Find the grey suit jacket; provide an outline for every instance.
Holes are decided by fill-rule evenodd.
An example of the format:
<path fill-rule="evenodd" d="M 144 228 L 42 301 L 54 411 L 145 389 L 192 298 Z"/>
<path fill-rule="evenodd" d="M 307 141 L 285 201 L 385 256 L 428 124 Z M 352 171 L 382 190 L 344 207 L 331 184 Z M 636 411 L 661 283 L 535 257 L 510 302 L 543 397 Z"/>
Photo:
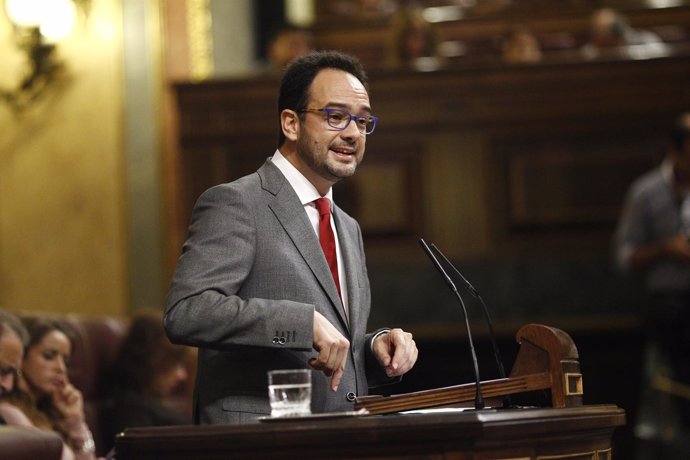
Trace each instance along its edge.
<path fill-rule="evenodd" d="M 333 213 L 345 266 L 349 304 L 349 320 L 345 314 L 318 239 L 296 194 L 279 169 L 269 159 L 257 172 L 233 182 L 213 187 L 202 194 L 195 206 L 188 235 L 172 281 L 165 308 L 164 323 L 169 337 L 173 342 L 200 347 L 195 390 L 195 420 L 202 423 L 242 423 L 270 413 L 267 391 L 267 370 L 284 368 L 308 368 L 308 360 L 318 355 L 313 349 L 313 313 L 315 309 L 327 318 L 352 344 L 342 381 L 336 393 L 329 389 L 329 379 L 320 372 L 312 372 L 312 411 L 316 413 L 351 410 L 354 395 L 366 395 L 368 391 L 367 371 L 372 383 L 386 383 L 385 374 L 372 356 L 366 327 L 370 309 L 370 291 L 360 229 L 357 222 L 336 206 Z"/>

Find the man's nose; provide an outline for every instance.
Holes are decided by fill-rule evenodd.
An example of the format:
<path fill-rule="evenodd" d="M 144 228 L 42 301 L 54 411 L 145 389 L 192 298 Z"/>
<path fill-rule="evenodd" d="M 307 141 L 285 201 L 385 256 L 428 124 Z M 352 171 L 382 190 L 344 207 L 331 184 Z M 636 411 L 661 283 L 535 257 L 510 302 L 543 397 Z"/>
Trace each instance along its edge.
<path fill-rule="evenodd" d="M 12 375 L 7 375 L 9 376 L 0 377 L 0 394 L 6 393 L 11 391 L 13 387 L 14 381 L 14 376 Z"/>
<path fill-rule="evenodd" d="M 362 135 L 361 131 L 359 129 L 355 120 L 350 120 L 349 124 L 347 126 L 344 130 L 341 131 L 343 137 L 350 139 L 353 139 Z"/>

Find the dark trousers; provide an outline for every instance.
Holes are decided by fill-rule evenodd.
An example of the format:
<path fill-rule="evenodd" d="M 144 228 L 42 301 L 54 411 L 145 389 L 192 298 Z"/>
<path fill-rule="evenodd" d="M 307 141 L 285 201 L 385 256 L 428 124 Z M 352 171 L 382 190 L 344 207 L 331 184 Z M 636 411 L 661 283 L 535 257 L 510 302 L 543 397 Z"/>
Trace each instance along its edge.
<path fill-rule="evenodd" d="M 652 295 L 651 309 L 648 313 L 648 319 L 647 324 L 650 337 L 657 345 L 659 349 L 667 359 L 671 368 L 673 380 L 690 386 L 690 291 L 685 292 L 661 293 L 656 293 Z M 677 397 L 679 414 L 684 426 L 690 427 L 690 400 Z"/>

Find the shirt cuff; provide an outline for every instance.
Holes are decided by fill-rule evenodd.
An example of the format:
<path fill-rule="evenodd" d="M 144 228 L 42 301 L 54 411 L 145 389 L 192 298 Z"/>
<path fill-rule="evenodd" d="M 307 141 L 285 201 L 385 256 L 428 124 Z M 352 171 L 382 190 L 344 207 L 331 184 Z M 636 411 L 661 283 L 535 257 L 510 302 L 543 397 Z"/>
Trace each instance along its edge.
<path fill-rule="evenodd" d="M 372 353 L 375 340 L 380 336 L 387 333 L 392 329 L 388 328 L 383 328 L 378 330 L 377 330 L 372 337 L 370 342 L 370 346 Z"/>

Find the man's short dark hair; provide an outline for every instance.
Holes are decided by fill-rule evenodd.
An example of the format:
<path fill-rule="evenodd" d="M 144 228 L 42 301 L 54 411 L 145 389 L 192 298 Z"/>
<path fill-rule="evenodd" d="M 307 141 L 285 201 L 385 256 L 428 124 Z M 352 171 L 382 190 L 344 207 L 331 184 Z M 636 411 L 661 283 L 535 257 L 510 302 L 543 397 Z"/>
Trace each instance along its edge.
<path fill-rule="evenodd" d="M 310 53 L 294 60 L 286 69 L 281 81 L 278 103 L 278 111 L 279 117 L 284 109 L 290 109 L 298 112 L 306 108 L 310 93 L 311 84 L 319 71 L 329 68 L 340 70 L 351 74 L 357 78 L 368 91 L 368 84 L 367 77 L 362 65 L 357 58 L 337 51 L 319 51 Z M 285 137 L 279 125 L 278 148 L 284 143 Z"/>
<path fill-rule="evenodd" d="M 684 112 L 676 117 L 670 133 L 670 139 L 672 147 L 677 151 L 683 150 L 690 137 L 690 112 Z"/>

